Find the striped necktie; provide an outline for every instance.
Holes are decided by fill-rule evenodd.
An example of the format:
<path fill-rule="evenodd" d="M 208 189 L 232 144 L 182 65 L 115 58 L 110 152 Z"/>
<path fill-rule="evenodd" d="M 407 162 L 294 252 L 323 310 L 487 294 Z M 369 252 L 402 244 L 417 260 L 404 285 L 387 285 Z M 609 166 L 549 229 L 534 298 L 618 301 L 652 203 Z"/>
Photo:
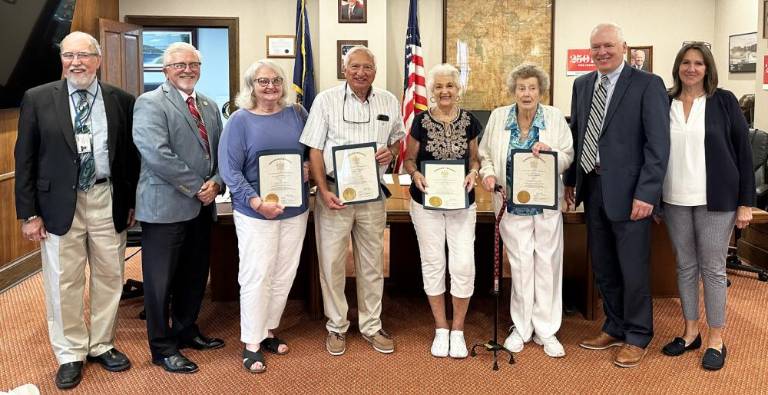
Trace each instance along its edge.
<path fill-rule="evenodd" d="M 201 116 L 196 107 L 194 98 L 191 96 L 186 99 L 189 110 L 191 114 L 195 120 L 201 139 L 203 140 L 206 151 L 206 153 L 210 153 L 210 149 L 208 135 L 206 128 L 202 120 Z"/>
<path fill-rule="evenodd" d="M 587 174 L 595 168 L 597 155 L 598 141 L 605 114 L 607 91 L 608 79 L 607 75 L 602 75 L 600 83 L 597 90 L 594 95 L 592 102 L 586 131 L 584 139 L 581 161 L 581 166 Z"/>
<path fill-rule="evenodd" d="M 80 162 L 78 172 L 78 189 L 82 191 L 87 191 L 94 185 L 95 167 L 95 163 L 92 150 L 92 135 L 91 137 L 91 149 L 86 152 L 79 153 Z M 75 134 L 91 134 L 89 123 L 91 109 L 88 100 L 87 90 L 78 90 L 75 92 L 79 97 L 76 105 L 75 126 Z"/>

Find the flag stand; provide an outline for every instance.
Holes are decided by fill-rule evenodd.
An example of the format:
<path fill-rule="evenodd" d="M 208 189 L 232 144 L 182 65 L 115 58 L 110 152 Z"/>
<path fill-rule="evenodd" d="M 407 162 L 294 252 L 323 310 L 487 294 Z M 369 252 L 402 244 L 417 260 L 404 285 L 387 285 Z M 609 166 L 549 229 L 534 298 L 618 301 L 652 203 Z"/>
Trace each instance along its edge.
<path fill-rule="evenodd" d="M 485 342 L 479 342 L 474 344 L 471 349 L 470 355 L 473 357 L 477 356 L 476 348 L 482 347 L 487 351 L 493 353 L 493 370 L 499 370 L 498 361 L 498 353 L 507 353 L 509 356 L 509 364 L 515 364 L 513 353 L 508 350 L 498 343 L 498 321 L 499 301 L 501 294 L 500 290 L 501 264 L 503 260 L 503 251 L 501 247 L 499 228 L 499 224 L 506 209 L 507 201 L 506 195 L 500 185 L 496 185 L 495 191 L 501 194 L 502 202 L 502 206 L 496 218 L 495 224 L 494 247 L 494 266 L 493 289 L 490 291 L 494 298 L 494 313 L 493 338 Z"/>

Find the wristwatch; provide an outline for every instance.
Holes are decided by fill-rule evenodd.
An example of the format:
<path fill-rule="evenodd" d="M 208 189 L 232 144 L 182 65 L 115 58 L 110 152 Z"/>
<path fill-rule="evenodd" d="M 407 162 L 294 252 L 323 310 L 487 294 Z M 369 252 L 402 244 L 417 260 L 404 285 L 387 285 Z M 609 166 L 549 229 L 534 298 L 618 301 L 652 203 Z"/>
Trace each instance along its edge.
<path fill-rule="evenodd" d="M 38 215 L 34 215 L 27 218 L 22 222 L 27 223 L 29 223 L 34 220 L 40 217 Z"/>

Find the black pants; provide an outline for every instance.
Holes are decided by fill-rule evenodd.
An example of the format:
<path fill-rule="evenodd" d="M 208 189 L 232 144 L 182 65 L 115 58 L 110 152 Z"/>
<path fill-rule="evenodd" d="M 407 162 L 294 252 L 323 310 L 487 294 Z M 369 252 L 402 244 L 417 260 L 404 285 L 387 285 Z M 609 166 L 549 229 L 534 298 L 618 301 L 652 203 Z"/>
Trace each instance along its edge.
<path fill-rule="evenodd" d="M 601 293 L 606 320 L 603 326 L 603 331 L 616 338 L 623 339 L 626 343 L 645 348 L 653 337 L 653 323 L 652 302 L 649 281 L 650 232 L 651 218 L 635 221 L 611 221 L 607 216 L 604 209 L 603 194 L 599 176 L 592 172 L 584 178 L 585 192 L 585 212 L 592 266 L 598 288 Z"/>
<path fill-rule="evenodd" d="M 145 294 L 144 298 L 148 338 L 153 361 L 178 353 L 178 341 L 188 340 L 200 334 L 196 323 L 207 283 L 209 268 L 210 235 L 212 220 L 211 206 L 202 208 L 197 217 L 187 221 L 175 223 L 154 223 L 142 222 L 142 265 Z"/>

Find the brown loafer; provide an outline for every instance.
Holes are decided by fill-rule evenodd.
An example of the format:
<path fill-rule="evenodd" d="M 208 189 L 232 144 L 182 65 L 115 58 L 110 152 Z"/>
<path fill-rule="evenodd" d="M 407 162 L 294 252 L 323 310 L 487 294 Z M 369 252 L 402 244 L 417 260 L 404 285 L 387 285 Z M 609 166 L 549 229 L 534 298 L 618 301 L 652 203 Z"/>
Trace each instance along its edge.
<path fill-rule="evenodd" d="M 647 351 L 646 349 L 633 345 L 629 344 L 625 344 L 618 351 L 615 356 L 614 360 L 614 364 L 621 367 L 628 368 L 634 367 L 639 365 L 642 359 L 645 355 Z"/>
<path fill-rule="evenodd" d="M 579 345 L 583 348 L 593 350 L 602 350 L 617 346 L 623 346 L 624 342 L 620 339 L 614 337 L 604 332 L 600 332 L 596 337 L 586 339 L 582 341 Z"/>

